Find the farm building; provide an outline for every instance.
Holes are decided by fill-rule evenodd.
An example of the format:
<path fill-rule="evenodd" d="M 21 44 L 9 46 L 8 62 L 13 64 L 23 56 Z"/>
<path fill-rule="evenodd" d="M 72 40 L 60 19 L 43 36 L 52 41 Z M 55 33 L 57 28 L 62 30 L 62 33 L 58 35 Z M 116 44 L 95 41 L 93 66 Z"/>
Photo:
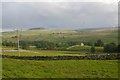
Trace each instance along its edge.
<path fill-rule="evenodd" d="M 84 43 L 79 44 L 82 46 L 84 46 Z"/>

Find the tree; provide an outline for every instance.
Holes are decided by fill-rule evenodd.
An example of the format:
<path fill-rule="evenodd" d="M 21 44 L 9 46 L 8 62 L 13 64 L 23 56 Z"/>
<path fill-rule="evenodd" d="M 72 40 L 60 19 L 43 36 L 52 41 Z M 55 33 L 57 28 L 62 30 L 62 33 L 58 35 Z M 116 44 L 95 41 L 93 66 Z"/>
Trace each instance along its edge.
<path fill-rule="evenodd" d="M 97 43 L 96 41 L 95 46 L 104 46 L 104 42 L 101 40 L 97 40 Z"/>
<path fill-rule="evenodd" d="M 15 47 L 17 46 L 17 43 L 16 43 L 9 41 L 10 42 L 6 41 L 3 41 L 2 44 L 2 46 L 6 46 Z"/>
<path fill-rule="evenodd" d="M 117 50 L 119 53 L 120 51 L 120 45 L 119 43 Z"/>
<path fill-rule="evenodd" d="M 91 53 L 95 53 L 95 47 L 93 45 L 91 48 Z"/>
<path fill-rule="evenodd" d="M 108 43 L 110 44 L 106 44 L 104 47 L 104 52 L 117 52 L 117 48 L 118 48 L 115 43 Z"/>
<path fill-rule="evenodd" d="M 84 44 L 90 46 L 94 46 L 94 43 L 92 42 L 84 42 Z"/>
<path fill-rule="evenodd" d="M 35 41 L 34 44 L 37 48 L 46 49 L 54 49 L 56 46 L 54 43 L 46 41 Z"/>

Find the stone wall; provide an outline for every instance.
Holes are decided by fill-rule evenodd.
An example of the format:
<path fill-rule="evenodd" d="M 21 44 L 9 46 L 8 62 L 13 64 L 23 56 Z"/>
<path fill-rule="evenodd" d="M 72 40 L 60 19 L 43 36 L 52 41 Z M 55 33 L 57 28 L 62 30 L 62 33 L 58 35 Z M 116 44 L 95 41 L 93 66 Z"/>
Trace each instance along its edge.
<path fill-rule="evenodd" d="M 1 55 L 3 59 L 4 58 L 10 58 L 17 59 L 30 60 L 119 60 L 120 58 L 120 54 L 103 54 L 105 55 L 101 54 L 96 54 L 98 55 L 94 55 L 80 56 L 15 56 L 5 55 Z"/>

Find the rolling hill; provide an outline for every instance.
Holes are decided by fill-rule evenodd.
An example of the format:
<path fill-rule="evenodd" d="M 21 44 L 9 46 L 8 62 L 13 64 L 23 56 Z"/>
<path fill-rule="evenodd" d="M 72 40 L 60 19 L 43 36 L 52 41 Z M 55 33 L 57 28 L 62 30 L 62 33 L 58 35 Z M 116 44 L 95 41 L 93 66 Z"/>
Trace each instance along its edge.
<path fill-rule="evenodd" d="M 92 29 L 94 30 L 89 29 L 83 30 L 49 30 L 45 29 L 41 30 L 37 29 L 39 30 L 33 30 L 19 31 L 20 36 L 20 40 L 25 41 L 37 41 L 41 40 L 53 42 L 62 42 L 73 41 L 88 42 L 94 42 L 98 40 L 99 39 L 100 39 L 107 43 L 112 42 L 118 43 L 118 29 L 116 28 L 107 28 L 103 29 L 102 27 L 102 29 L 98 28 L 99 29 Z M 16 42 L 17 40 L 16 38 L 12 38 L 17 35 L 17 32 L 15 31 L 11 31 L 13 32 L 5 32 L 1 34 L 3 35 L 2 38 L 3 40 L 7 40 Z"/>

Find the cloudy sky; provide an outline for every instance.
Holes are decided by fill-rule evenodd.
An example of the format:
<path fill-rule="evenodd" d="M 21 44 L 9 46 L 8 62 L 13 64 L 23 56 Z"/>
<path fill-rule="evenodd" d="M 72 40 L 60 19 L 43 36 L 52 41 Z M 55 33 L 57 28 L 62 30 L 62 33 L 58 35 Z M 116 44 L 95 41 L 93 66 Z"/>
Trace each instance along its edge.
<path fill-rule="evenodd" d="M 47 2 L 24 2 L 19 0 L 18 2 L 3 2 L 2 5 L 2 24 L 3 30 L 20 29 L 27 29 L 32 28 L 39 27 L 51 29 L 74 29 L 91 28 L 106 27 L 110 27 L 117 26 L 118 17 L 118 13 L 117 8 L 118 10 L 117 3 L 109 2 L 106 0 L 106 2 L 68 2 Z"/>

